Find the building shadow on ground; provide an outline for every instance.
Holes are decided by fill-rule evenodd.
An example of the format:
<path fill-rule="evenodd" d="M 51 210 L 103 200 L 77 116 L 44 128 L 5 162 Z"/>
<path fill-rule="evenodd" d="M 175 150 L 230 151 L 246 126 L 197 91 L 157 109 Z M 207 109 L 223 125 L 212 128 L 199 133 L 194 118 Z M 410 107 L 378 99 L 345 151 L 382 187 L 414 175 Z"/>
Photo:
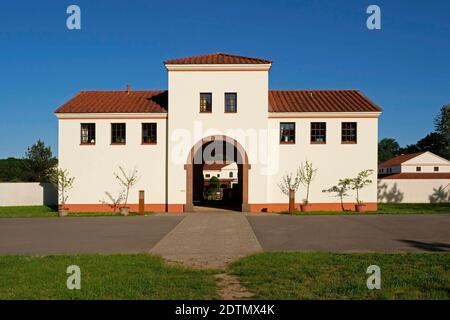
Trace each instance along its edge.
<path fill-rule="evenodd" d="M 396 240 L 405 243 L 411 246 L 412 247 L 426 251 L 433 252 L 450 252 L 450 244 L 446 243 L 432 242 L 424 242 L 413 240 Z"/>

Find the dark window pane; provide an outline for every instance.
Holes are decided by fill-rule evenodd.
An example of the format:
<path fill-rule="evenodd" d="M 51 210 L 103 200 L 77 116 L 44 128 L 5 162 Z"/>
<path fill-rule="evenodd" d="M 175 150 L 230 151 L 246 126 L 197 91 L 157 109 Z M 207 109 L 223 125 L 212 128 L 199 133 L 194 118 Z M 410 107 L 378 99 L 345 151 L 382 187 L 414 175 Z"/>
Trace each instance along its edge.
<path fill-rule="evenodd" d="M 295 123 L 280 123 L 280 143 L 295 143 Z"/>
<path fill-rule="evenodd" d="M 326 141 L 326 123 L 324 122 L 312 122 L 311 125 L 311 142 L 325 143 Z"/>
<path fill-rule="evenodd" d="M 237 112 L 237 94 L 235 93 L 225 93 L 225 112 L 229 113 L 233 113 Z"/>
<path fill-rule="evenodd" d="M 416 167 L 416 171 L 419 172 L 421 172 L 421 167 Z"/>
<path fill-rule="evenodd" d="M 142 126 L 142 143 L 145 144 L 156 144 L 157 142 L 157 124 L 155 123 L 143 123 Z"/>
<path fill-rule="evenodd" d="M 204 113 L 208 113 L 212 112 L 212 93 L 200 93 L 200 112 Z"/>
<path fill-rule="evenodd" d="M 357 141 L 357 123 L 355 122 L 343 122 L 342 125 L 342 130 L 341 141 L 344 142 L 352 142 L 356 143 Z"/>
<path fill-rule="evenodd" d="M 112 123 L 111 126 L 111 143 L 116 144 L 125 144 L 126 142 L 126 124 L 124 123 Z"/>
<path fill-rule="evenodd" d="M 81 126 L 81 144 L 95 144 L 95 124 L 93 123 L 82 123 Z"/>

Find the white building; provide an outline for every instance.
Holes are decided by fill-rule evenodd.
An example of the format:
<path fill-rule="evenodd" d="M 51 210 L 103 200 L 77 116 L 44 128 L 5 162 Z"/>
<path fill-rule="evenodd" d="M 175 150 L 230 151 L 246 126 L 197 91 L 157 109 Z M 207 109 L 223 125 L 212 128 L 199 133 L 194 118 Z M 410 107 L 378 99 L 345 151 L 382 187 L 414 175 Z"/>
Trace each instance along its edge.
<path fill-rule="evenodd" d="M 358 90 L 269 90 L 269 73 L 273 62 L 266 60 L 219 53 L 165 61 L 165 66 L 168 72 L 168 90 L 148 91 L 83 91 L 56 110 L 59 126 L 59 164 L 75 177 L 74 187 L 69 194 L 68 207 L 73 211 L 104 211 L 109 209 L 99 202 L 104 198 L 104 192 L 118 193 L 118 187 L 113 174 L 120 165 L 127 170 L 138 169 L 139 181 L 128 200 L 134 210 L 138 202 L 138 190 L 144 190 L 146 210 L 176 212 L 191 211 L 202 193 L 204 178 L 202 171 L 205 162 L 234 161 L 238 163 L 238 185 L 242 210 L 255 212 L 287 210 L 288 198 L 279 191 L 278 184 L 285 173 L 294 172 L 302 162 L 309 160 L 319 171 L 311 186 L 309 200 L 314 210 L 340 210 L 339 200 L 321 190 L 335 185 L 340 178 L 354 177 L 360 170 L 377 169 L 378 118 L 382 110 Z M 369 209 L 376 209 L 378 187 L 374 183 L 361 191 L 361 198 Z M 305 194 L 304 188 L 300 188 L 296 196 L 297 202 L 301 202 Z M 348 198 L 349 204 L 354 203 L 354 198 Z"/>
<path fill-rule="evenodd" d="M 427 203 L 450 202 L 450 161 L 436 155 L 430 152 L 420 152 L 418 153 L 401 155 L 381 163 L 378 168 L 379 179 L 378 182 L 378 198 L 379 202 L 394 203 Z"/>

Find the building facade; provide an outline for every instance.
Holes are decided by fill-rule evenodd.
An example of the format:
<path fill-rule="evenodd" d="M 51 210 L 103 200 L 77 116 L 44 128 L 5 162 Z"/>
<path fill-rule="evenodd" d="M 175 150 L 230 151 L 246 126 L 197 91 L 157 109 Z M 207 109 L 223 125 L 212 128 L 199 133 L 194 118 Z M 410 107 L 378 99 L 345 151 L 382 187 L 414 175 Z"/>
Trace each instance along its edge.
<path fill-rule="evenodd" d="M 113 174 L 120 166 L 127 170 L 134 168 L 138 171 L 139 181 L 130 196 L 129 203 L 132 208 L 138 204 L 138 190 L 144 190 L 146 210 L 168 212 L 192 211 L 202 192 L 204 183 L 203 168 L 204 164 L 231 161 L 237 162 L 241 210 L 254 212 L 286 210 L 288 197 L 280 192 L 278 185 L 284 174 L 295 172 L 300 165 L 308 159 L 318 171 L 311 187 L 309 201 L 314 210 L 340 210 L 339 199 L 321 191 L 337 184 L 339 179 L 354 177 L 360 171 L 368 169 L 377 170 L 378 119 L 382 110 L 358 90 L 269 90 L 269 72 L 273 63 L 268 60 L 219 53 L 165 61 L 165 66 L 168 72 L 168 90 L 150 91 L 83 91 L 56 110 L 59 126 L 59 165 L 76 178 L 67 203 L 71 211 L 103 211 L 108 209 L 102 202 L 105 191 L 115 194 L 119 189 Z M 377 187 L 375 182 L 361 191 L 361 198 L 370 209 L 376 209 Z M 306 191 L 301 186 L 296 197 L 300 204 Z M 348 197 L 348 205 L 354 204 L 354 198 Z"/>
<path fill-rule="evenodd" d="M 436 155 L 430 152 L 420 152 L 418 153 L 401 155 L 381 163 L 378 168 L 378 198 L 379 202 L 390 203 L 437 203 L 450 201 L 450 161 Z"/>

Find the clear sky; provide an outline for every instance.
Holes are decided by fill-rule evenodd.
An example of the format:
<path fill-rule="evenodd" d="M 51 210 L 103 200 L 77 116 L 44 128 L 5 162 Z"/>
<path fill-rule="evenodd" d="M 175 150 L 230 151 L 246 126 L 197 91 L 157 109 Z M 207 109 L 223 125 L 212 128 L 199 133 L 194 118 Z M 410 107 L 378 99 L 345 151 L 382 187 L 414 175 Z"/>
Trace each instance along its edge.
<path fill-rule="evenodd" d="M 275 1 L 259 0 L 195 1 L 81 0 L 27 1 L 3 1 L 0 5 L 0 157 L 22 156 L 26 148 L 40 138 L 57 150 L 57 121 L 52 111 L 81 90 L 123 90 L 128 82 L 135 89 L 167 89 L 167 75 L 162 63 L 164 59 L 217 52 L 224 52 L 266 58 L 274 61 L 270 76 L 270 89 L 359 89 L 385 110 L 380 120 L 380 137 L 394 137 L 403 145 L 415 142 L 433 129 L 433 119 L 442 105 L 450 102 L 450 0 L 417 1 L 309 0 Z M 372 3 L 381 7 L 382 30 L 369 31 L 366 27 L 366 9 Z M 66 25 L 66 8 L 71 4 L 80 5 L 82 14 L 81 30 L 67 30 Z"/>

